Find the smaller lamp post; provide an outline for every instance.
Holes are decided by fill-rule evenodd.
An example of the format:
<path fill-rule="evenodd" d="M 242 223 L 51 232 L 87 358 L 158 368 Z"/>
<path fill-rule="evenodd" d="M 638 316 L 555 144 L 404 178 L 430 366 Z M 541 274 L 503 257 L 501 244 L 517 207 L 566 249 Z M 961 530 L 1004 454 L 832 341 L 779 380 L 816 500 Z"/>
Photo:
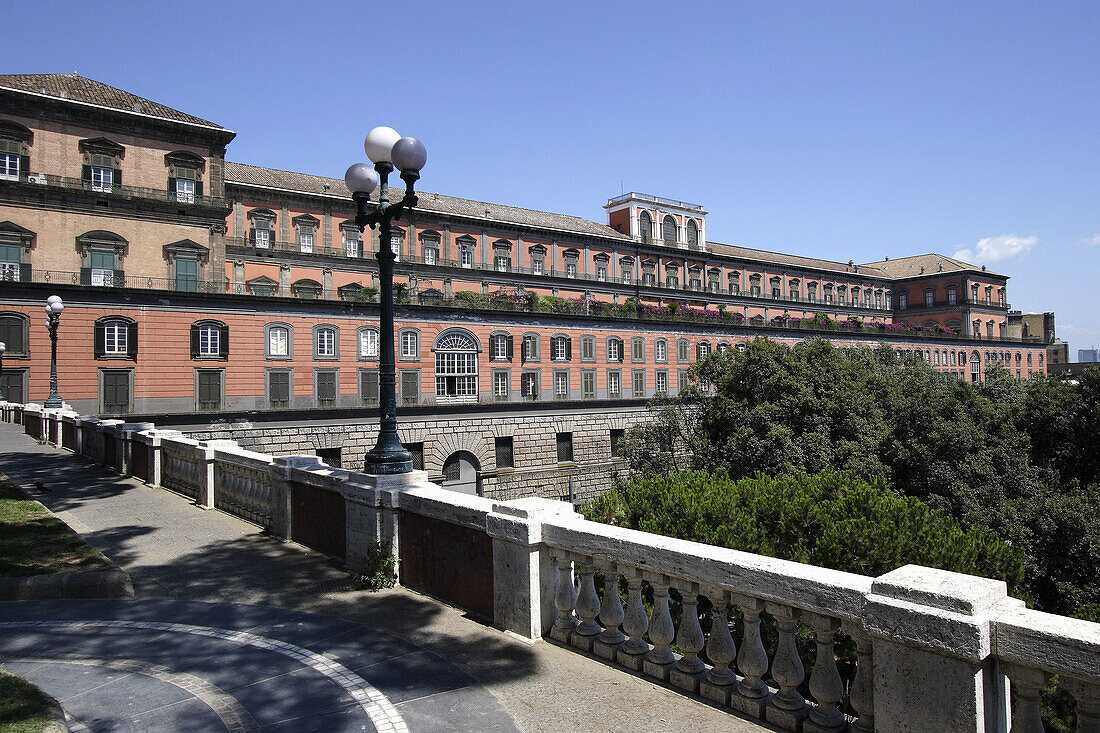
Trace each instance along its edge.
<path fill-rule="evenodd" d="M 47 299 L 45 308 L 48 318 L 47 325 L 51 340 L 51 360 L 50 395 L 42 405 L 47 408 L 59 408 L 63 406 L 63 401 L 58 392 L 57 383 L 57 333 L 60 322 L 60 315 L 64 308 L 63 300 L 58 295 L 52 295 Z"/>
<path fill-rule="evenodd" d="M 418 204 L 414 186 L 426 161 L 426 150 L 418 139 L 402 136 L 390 127 L 373 128 L 366 137 L 363 148 L 374 165 L 373 169 L 365 163 L 356 163 L 349 167 L 345 175 L 345 182 L 357 205 L 356 223 L 361 232 L 367 227 L 379 226 L 380 244 L 378 254 L 380 286 L 379 371 L 379 432 L 376 445 L 366 456 L 365 471 L 372 474 L 397 474 L 412 471 L 412 456 L 401 444 L 397 429 L 396 398 L 396 371 L 394 347 L 393 268 L 395 257 L 391 241 L 391 222 Z M 404 196 L 392 204 L 389 199 L 388 176 L 396 167 L 406 185 Z M 368 213 L 369 197 L 375 187 L 379 188 L 379 203 L 375 210 Z"/>
<path fill-rule="evenodd" d="M 3 381 L 3 369 L 2 362 L 3 356 L 7 349 L 5 342 L 0 341 L 0 401 L 4 401 L 3 389 L 2 385 Z"/>

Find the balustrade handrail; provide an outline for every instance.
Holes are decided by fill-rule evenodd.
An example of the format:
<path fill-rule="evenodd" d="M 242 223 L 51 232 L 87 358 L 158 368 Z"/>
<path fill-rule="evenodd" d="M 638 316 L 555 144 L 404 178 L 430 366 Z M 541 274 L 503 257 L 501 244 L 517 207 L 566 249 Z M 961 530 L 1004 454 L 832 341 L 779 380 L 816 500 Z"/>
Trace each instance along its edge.
<path fill-rule="evenodd" d="M 873 578 L 860 575 L 646 532 L 589 521 L 578 515 L 566 515 L 565 519 L 554 517 L 543 519 L 542 540 L 550 547 L 694 583 L 721 588 L 725 590 L 845 620 L 858 621 L 861 616 L 863 596 L 871 590 Z"/>
<path fill-rule="evenodd" d="M 185 205 L 199 205 L 225 207 L 224 197 L 215 197 L 207 195 L 193 195 L 181 197 L 174 191 L 122 184 L 113 184 L 108 188 L 96 188 L 90 180 L 52 174 L 32 174 L 32 176 L 43 181 L 40 185 L 53 186 L 62 188 L 83 190 L 98 195 L 145 198 Z"/>

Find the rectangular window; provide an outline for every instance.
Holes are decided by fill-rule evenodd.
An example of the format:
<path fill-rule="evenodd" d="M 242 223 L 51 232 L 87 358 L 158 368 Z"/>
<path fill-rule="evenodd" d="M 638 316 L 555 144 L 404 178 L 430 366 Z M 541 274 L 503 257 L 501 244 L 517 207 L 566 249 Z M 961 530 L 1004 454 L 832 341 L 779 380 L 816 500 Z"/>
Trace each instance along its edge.
<path fill-rule="evenodd" d="M 102 393 L 103 411 L 107 414 L 123 414 L 131 412 L 130 397 L 130 370 L 102 370 Z"/>
<path fill-rule="evenodd" d="M 299 239 L 300 251 L 303 253 L 312 253 L 314 245 L 314 235 L 313 230 L 301 230 L 299 233 Z"/>
<path fill-rule="evenodd" d="M 424 445 L 421 441 L 416 443 L 404 444 L 404 448 L 411 454 L 412 460 L 412 470 L 424 470 Z"/>
<path fill-rule="evenodd" d="M 622 449 L 621 442 L 625 434 L 625 430 L 620 428 L 621 429 L 610 429 L 610 448 L 612 457 L 622 457 Z"/>
<path fill-rule="evenodd" d="M 926 291 L 924 295 L 924 303 L 926 307 L 933 307 L 935 302 L 935 296 L 933 291 Z"/>
<path fill-rule="evenodd" d="M 560 432 L 556 434 L 557 460 L 560 463 L 574 461 L 573 448 L 573 434 L 570 432 Z"/>
<path fill-rule="evenodd" d="M 429 247 L 425 246 L 423 251 L 424 253 L 423 259 L 425 264 L 435 264 L 438 258 L 438 250 L 434 247 Z"/>
<path fill-rule="evenodd" d="M 501 371 L 493 372 L 493 392 L 495 401 L 507 401 L 510 397 L 510 381 L 508 372 Z"/>
<path fill-rule="evenodd" d="M 360 397 L 362 404 L 374 406 L 378 404 L 379 400 L 379 376 L 378 371 L 365 369 L 359 371 L 360 381 Z"/>
<path fill-rule="evenodd" d="M 274 327 L 269 329 L 268 334 L 268 357 L 285 357 L 289 356 L 289 333 L 287 328 L 279 327 Z"/>
<path fill-rule="evenodd" d="M 183 292 L 193 292 L 197 291 L 198 275 L 198 262 L 196 259 L 184 258 L 177 258 L 175 262 L 176 290 Z"/>
<path fill-rule="evenodd" d="M 533 400 L 537 400 L 539 395 L 539 374 L 536 372 L 523 372 L 521 379 L 521 394 L 526 399 Z"/>
<path fill-rule="evenodd" d="M 113 252 L 98 252 L 94 251 L 90 253 L 91 286 L 110 287 L 114 285 L 115 263 L 115 256 Z"/>
<path fill-rule="evenodd" d="M 664 395 L 668 393 L 668 373 L 664 371 L 659 371 L 655 373 L 655 394 Z"/>
<path fill-rule="evenodd" d="M 467 268 L 472 267 L 473 259 L 472 248 L 468 247 L 462 247 L 460 250 L 460 263 L 462 267 Z"/>
<path fill-rule="evenodd" d="M 104 325 L 104 354 L 120 355 L 128 353 L 128 335 L 129 329 L 128 324 L 119 322 L 112 322 Z"/>
<path fill-rule="evenodd" d="M 514 468 L 513 438 L 509 436 L 503 437 L 495 437 L 494 441 L 496 465 L 498 469 L 505 468 Z"/>
<path fill-rule="evenodd" d="M 572 278 L 576 276 L 577 272 L 577 265 L 576 261 L 567 261 L 565 266 L 566 270 L 566 276 Z"/>
<path fill-rule="evenodd" d="M 677 345 L 678 353 L 677 359 L 679 363 L 688 363 L 690 360 L 690 348 L 688 340 L 680 340 Z"/>
<path fill-rule="evenodd" d="M 175 196 L 177 202 L 188 203 L 194 203 L 195 199 L 195 181 L 177 177 L 175 180 L 176 187 Z"/>
<path fill-rule="evenodd" d="M 622 355 L 621 351 L 622 347 L 622 342 L 617 339 L 610 339 L 607 343 L 607 362 L 622 362 Z"/>
<path fill-rule="evenodd" d="M 584 399 L 595 399 L 596 395 L 596 375 L 595 371 L 588 370 L 582 372 L 582 395 Z"/>
<path fill-rule="evenodd" d="M 568 340 L 564 337 L 557 337 L 552 340 L 552 359 L 555 361 L 563 361 L 567 360 L 567 346 Z"/>
<path fill-rule="evenodd" d="M 407 405 L 416 405 L 419 401 L 419 371 L 403 370 L 400 375 L 401 403 Z"/>
<path fill-rule="evenodd" d="M 538 345 L 538 336 L 531 334 L 523 336 L 522 345 L 522 359 L 524 362 L 535 361 L 539 360 Z"/>
<path fill-rule="evenodd" d="M 337 371 L 315 371 L 315 385 L 317 402 L 319 407 L 330 407 L 335 405 L 337 394 Z"/>
<path fill-rule="evenodd" d="M 24 387 L 26 371 L 13 369 L 9 368 L 5 368 L 0 376 L 0 386 L 6 400 L 12 403 L 25 403 L 25 398 Z"/>
<path fill-rule="evenodd" d="M 607 383 L 608 397 L 612 399 L 621 397 L 621 376 L 620 372 L 613 372 L 609 371 L 607 374 Z"/>
<path fill-rule="evenodd" d="M 270 371 L 267 373 L 268 381 L 268 406 L 271 408 L 285 408 L 289 407 L 290 395 L 290 371 Z"/>
<path fill-rule="evenodd" d="M 569 383 L 568 372 L 556 371 L 554 374 L 554 389 L 555 399 L 568 399 L 569 395 Z"/>
<path fill-rule="evenodd" d="M 637 363 L 645 361 L 645 344 L 644 339 L 637 337 L 633 338 L 631 343 L 632 351 L 631 355 L 632 361 Z"/>
<path fill-rule="evenodd" d="M 582 361 L 595 361 L 595 341 L 594 337 L 588 336 L 581 336 L 581 357 Z"/>
<path fill-rule="evenodd" d="M 682 392 L 689 386 L 690 382 L 687 370 L 677 370 L 677 379 L 678 393 Z"/>
<path fill-rule="evenodd" d="M 654 357 L 657 362 L 667 362 L 667 342 L 659 339 L 655 342 L 654 349 Z"/>
<path fill-rule="evenodd" d="M 220 356 L 220 331 L 217 327 L 211 326 L 204 326 L 199 329 L 199 354 L 202 356 Z"/>
<path fill-rule="evenodd" d="M 632 374 L 632 395 L 636 398 L 641 398 L 645 396 L 645 372 L 642 370 L 634 370 Z"/>
<path fill-rule="evenodd" d="M 254 244 L 257 249 L 268 249 L 271 247 L 272 233 L 270 229 L 262 228 L 258 228 L 254 230 Z"/>
<path fill-rule="evenodd" d="M 544 273 L 544 261 L 541 257 L 537 259 L 533 259 L 531 265 L 533 274 L 540 275 Z"/>
<path fill-rule="evenodd" d="M 401 358 L 406 359 L 419 359 L 418 333 L 411 331 L 406 331 L 401 333 Z"/>
<path fill-rule="evenodd" d="M 507 361 L 511 359 L 508 348 L 509 342 L 509 338 L 507 335 L 499 334 L 491 336 L 490 351 L 490 359 L 500 361 Z"/>
<path fill-rule="evenodd" d="M 198 370 L 197 377 L 197 402 L 199 411 L 217 410 L 221 409 L 222 380 L 223 370 L 205 370 Z"/>
<path fill-rule="evenodd" d="M 0 280 L 9 281 L 19 281 L 21 278 L 21 247 L 18 245 L 6 244 L 0 244 Z"/>
<path fill-rule="evenodd" d="M 336 356 L 336 333 L 333 329 L 323 328 L 316 331 L 316 357 L 331 358 Z"/>
<path fill-rule="evenodd" d="M 501 254 L 499 253 L 495 255 L 494 262 L 496 271 L 501 272 L 506 272 L 510 270 L 511 266 L 511 258 L 506 254 Z"/>
<path fill-rule="evenodd" d="M 111 192 L 113 187 L 113 169 L 99 166 L 91 166 L 91 188 L 93 191 L 106 192 Z"/>
<path fill-rule="evenodd" d="M 607 275 L 607 267 L 599 264 L 596 268 L 596 277 L 598 281 L 602 282 L 606 281 Z"/>
<path fill-rule="evenodd" d="M 358 230 L 344 229 L 343 234 L 344 247 L 346 257 L 353 258 L 362 258 L 362 244 Z"/>
<path fill-rule="evenodd" d="M 359 354 L 361 358 L 375 359 L 379 357 L 379 347 L 378 343 L 379 335 L 377 331 L 369 330 L 363 330 L 359 332 Z"/>
<path fill-rule="evenodd" d="M 20 171 L 19 166 L 20 156 L 15 153 L 0 153 L 0 178 L 10 180 L 18 180 Z"/>

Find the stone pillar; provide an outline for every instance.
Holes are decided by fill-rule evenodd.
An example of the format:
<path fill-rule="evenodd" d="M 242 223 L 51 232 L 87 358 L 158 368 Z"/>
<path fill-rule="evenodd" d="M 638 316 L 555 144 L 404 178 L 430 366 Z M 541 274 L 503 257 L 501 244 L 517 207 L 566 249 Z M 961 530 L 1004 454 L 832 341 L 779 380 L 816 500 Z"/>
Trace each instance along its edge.
<path fill-rule="evenodd" d="M 334 290 L 333 272 L 332 268 L 327 267 L 322 269 L 322 299 L 336 299 L 336 294 Z"/>
<path fill-rule="evenodd" d="M 555 617 L 554 593 L 556 580 L 550 556 L 542 544 L 542 520 L 548 516 L 573 515 L 573 508 L 561 502 L 538 498 L 527 498 L 496 504 L 487 518 L 487 532 L 493 540 L 494 582 L 494 625 L 533 640 L 549 633 Z"/>
<path fill-rule="evenodd" d="M 373 475 L 362 473 L 351 473 L 338 489 L 345 496 L 346 518 L 346 560 L 349 567 L 353 568 L 364 560 L 367 546 L 376 542 L 390 543 L 394 555 L 399 555 L 400 509 L 401 493 L 414 488 L 440 488 L 428 481 L 427 471 L 417 470 L 406 473 L 387 475 Z M 400 579 L 400 563 L 396 569 Z"/>
<path fill-rule="evenodd" d="M 140 423 L 125 423 L 117 428 L 119 457 L 119 471 L 122 476 L 128 476 L 132 475 L 133 453 L 133 445 L 140 432 L 154 429 L 155 425 L 149 421 Z"/>
<path fill-rule="evenodd" d="M 200 488 L 197 502 L 203 509 L 215 509 L 215 465 L 217 450 L 227 448 L 235 448 L 239 447 L 236 441 L 219 439 L 200 442 L 198 448 L 205 466 L 203 484 Z"/>
<path fill-rule="evenodd" d="M 235 260 L 233 263 L 233 285 L 232 292 L 236 294 L 244 294 L 246 291 L 246 283 L 245 266 L 243 260 Z"/>
<path fill-rule="evenodd" d="M 287 264 L 280 265 L 278 291 L 277 295 L 288 297 L 292 295 L 291 290 L 291 267 Z"/>
<path fill-rule="evenodd" d="M 1005 582 L 916 566 L 908 565 L 876 578 L 863 606 L 863 626 L 873 638 L 873 689 L 875 729 L 880 730 L 933 731 L 940 733 L 1006 731 L 1008 727 L 1008 694 L 1005 676 L 991 655 L 991 617 L 1004 608 L 1023 604 L 1008 597 Z"/>
<path fill-rule="evenodd" d="M 292 489 L 291 485 L 292 471 L 296 468 L 302 468 L 319 466 L 321 462 L 317 456 L 295 455 L 288 456 L 277 456 L 269 468 L 272 481 L 275 498 L 273 502 L 272 533 L 281 539 L 288 540 L 292 538 L 293 525 L 292 506 Z"/>

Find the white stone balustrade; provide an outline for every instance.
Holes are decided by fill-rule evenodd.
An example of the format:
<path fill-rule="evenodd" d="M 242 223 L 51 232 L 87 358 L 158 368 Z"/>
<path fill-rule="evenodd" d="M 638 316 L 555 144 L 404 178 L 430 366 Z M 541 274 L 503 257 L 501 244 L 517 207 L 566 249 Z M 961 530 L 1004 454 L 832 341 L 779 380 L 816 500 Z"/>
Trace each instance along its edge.
<path fill-rule="evenodd" d="M 369 543 L 380 540 L 401 547 L 401 514 L 416 514 L 486 533 L 492 541 L 494 624 L 529 639 L 549 637 L 783 729 L 807 731 L 1042 731 L 1039 710 L 1044 685 L 1053 676 L 1076 700 L 1079 733 L 1100 733 L 1100 625 L 1030 610 L 1008 596 L 1003 582 L 908 565 L 875 579 L 586 521 L 564 503 L 532 498 L 502 502 L 446 491 L 427 482 L 425 472 L 376 477 L 325 466 L 312 456 L 272 457 L 243 450 L 231 441 L 196 442 L 177 433 L 62 413 L 53 418 L 76 426 L 77 452 L 102 463 L 105 429 L 150 447 L 149 481 L 254 520 L 271 521 L 275 535 L 291 536 L 290 486 L 301 483 L 341 493 L 346 499 L 347 558 L 351 564 Z M 855 674 L 846 691 L 836 663 L 837 639 L 852 639 L 855 649 Z M 46 436 L 49 417 L 39 406 L 0 404 L 3 419 L 39 418 Z M 798 643 L 799 634 L 813 642 L 812 667 L 808 679 Z M 762 617 L 777 644 L 771 660 L 765 648 Z M 700 604 L 707 608 L 708 624 L 700 624 Z"/>

